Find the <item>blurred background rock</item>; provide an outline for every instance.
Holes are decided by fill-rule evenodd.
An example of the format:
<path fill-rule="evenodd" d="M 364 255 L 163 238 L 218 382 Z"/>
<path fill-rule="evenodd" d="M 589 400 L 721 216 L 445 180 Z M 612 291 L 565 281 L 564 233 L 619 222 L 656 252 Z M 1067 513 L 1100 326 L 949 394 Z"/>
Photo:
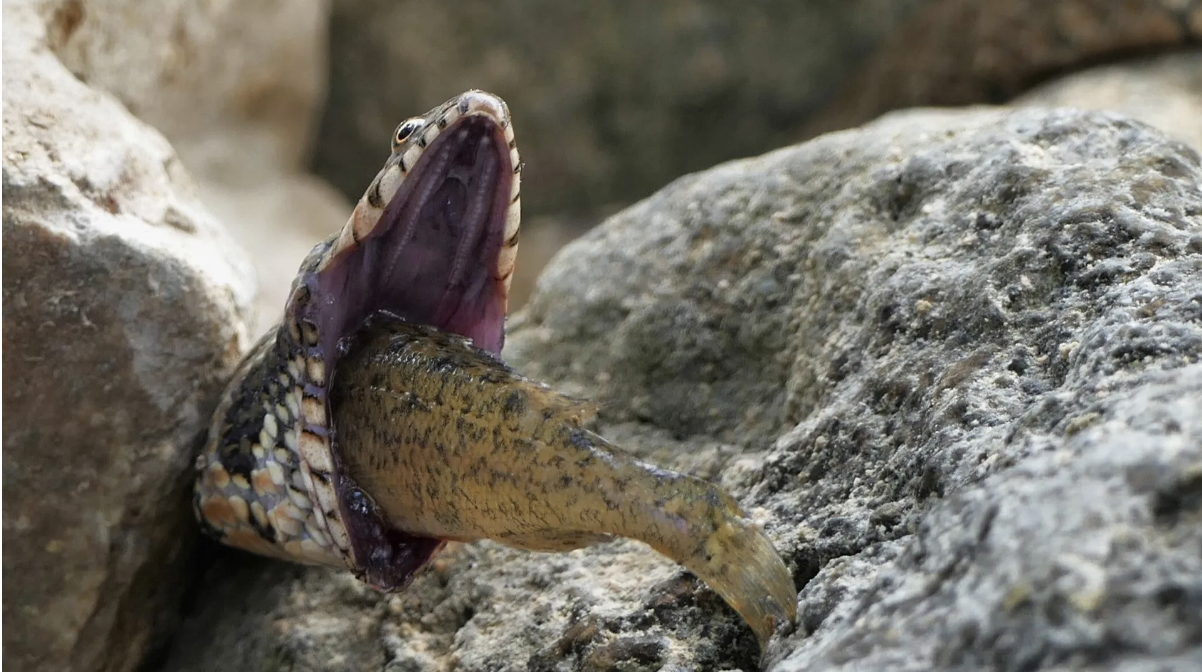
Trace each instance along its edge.
<path fill-rule="evenodd" d="M 497 92 L 511 105 L 525 168 L 523 237 L 514 289 L 516 303 L 523 303 L 539 270 L 557 247 L 618 209 L 648 195 L 676 177 L 733 158 L 754 155 L 797 141 L 797 123 L 819 109 L 876 44 L 891 32 L 922 0 L 765 0 L 749 4 L 703 0 L 566 3 L 555 0 L 471 0 L 453 3 L 429 0 L 334 0 L 330 24 L 329 95 L 311 166 L 349 198 L 357 198 L 378 169 L 397 122 L 471 87 Z"/>

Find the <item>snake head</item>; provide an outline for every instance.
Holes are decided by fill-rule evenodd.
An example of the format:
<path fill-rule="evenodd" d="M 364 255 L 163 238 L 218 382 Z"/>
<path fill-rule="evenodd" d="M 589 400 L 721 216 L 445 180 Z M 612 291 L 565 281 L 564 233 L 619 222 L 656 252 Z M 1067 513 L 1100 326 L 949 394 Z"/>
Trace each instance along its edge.
<path fill-rule="evenodd" d="M 340 231 L 317 245 L 302 263 L 280 323 L 257 344 L 234 377 L 214 416 L 207 443 L 198 460 L 194 507 L 205 531 L 227 544 L 262 554 L 305 563 L 344 566 L 378 590 L 396 590 L 406 585 L 444 542 L 395 529 L 341 467 L 328 393 L 342 354 L 341 344 L 373 314 L 384 313 L 467 337 L 485 351 L 501 352 L 508 292 L 516 255 L 520 218 L 520 162 L 507 106 L 498 96 L 471 90 L 399 125 L 392 139 L 392 152 Z"/>

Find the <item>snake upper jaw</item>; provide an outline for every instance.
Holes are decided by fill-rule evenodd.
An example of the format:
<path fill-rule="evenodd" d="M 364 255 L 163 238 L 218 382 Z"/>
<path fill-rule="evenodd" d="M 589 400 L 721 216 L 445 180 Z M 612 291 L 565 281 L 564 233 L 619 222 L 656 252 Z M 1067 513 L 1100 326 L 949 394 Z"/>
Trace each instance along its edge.
<path fill-rule="evenodd" d="M 387 310 L 403 318 L 471 338 L 480 347 L 494 352 L 501 350 L 509 284 L 513 270 L 520 222 L 520 162 L 507 109 L 500 99 L 481 92 L 468 92 L 428 113 L 422 126 L 398 146 L 359 202 L 349 221 L 327 247 L 314 251 L 298 278 L 306 287 L 292 295 L 287 316 L 313 322 L 327 347 L 350 335 L 375 310 Z"/>

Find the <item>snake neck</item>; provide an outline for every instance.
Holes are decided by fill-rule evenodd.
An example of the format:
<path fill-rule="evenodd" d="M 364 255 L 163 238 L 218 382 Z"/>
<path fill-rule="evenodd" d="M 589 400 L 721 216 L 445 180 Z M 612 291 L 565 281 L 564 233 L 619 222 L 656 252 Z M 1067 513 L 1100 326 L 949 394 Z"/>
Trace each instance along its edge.
<path fill-rule="evenodd" d="M 333 566 L 347 566 L 349 549 L 340 548 L 312 488 L 313 477 L 298 459 L 305 430 L 303 425 L 308 377 L 304 347 L 283 324 L 276 331 L 263 337 L 249 353 L 214 415 L 208 441 L 197 461 L 198 478 L 194 492 L 194 505 L 206 532 L 223 543 L 261 554 Z"/>

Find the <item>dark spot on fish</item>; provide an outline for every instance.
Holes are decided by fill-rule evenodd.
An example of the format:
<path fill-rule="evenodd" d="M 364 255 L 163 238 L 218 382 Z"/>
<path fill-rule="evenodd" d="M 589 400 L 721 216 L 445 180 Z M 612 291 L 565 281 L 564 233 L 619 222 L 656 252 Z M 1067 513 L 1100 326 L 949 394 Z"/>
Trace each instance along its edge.
<path fill-rule="evenodd" d="M 504 415 L 507 419 L 514 419 L 523 415 L 527 412 L 529 399 L 525 393 L 516 389 L 510 393 L 506 399 L 503 409 Z"/>
<path fill-rule="evenodd" d="M 573 447 L 584 450 L 590 450 L 595 447 L 594 443 L 590 439 L 586 430 L 578 429 L 573 429 L 569 434 L 569 441 Z"/>

